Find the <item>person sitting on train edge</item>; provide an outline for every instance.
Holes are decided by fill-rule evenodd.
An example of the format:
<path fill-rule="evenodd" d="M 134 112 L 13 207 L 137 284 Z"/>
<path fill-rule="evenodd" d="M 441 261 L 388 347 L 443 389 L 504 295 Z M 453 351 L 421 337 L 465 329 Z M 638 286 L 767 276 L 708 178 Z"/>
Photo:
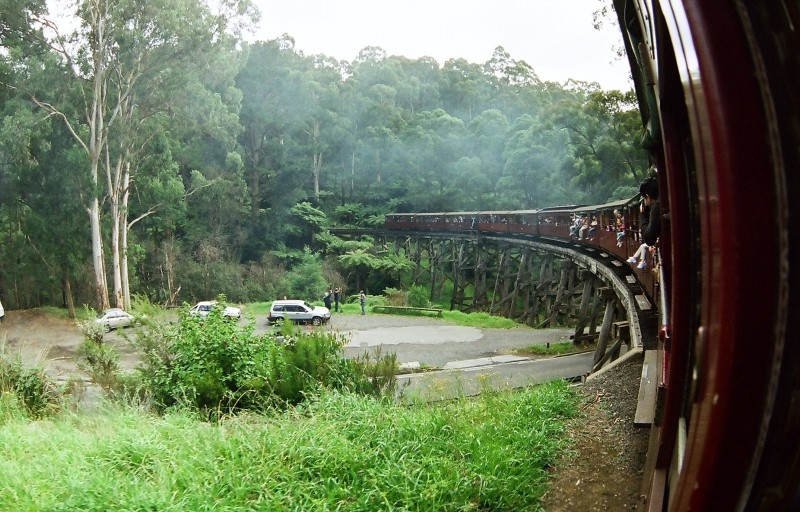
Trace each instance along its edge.
<path fill-rule="evenodd" d="M 640 208 L 640 228 L 643 242 L 650 246 L 655 244 L 660 235 L 660 208 L 658 184 L 655 177 L 650 177 L 641 183 L 639 190 L 642 197 L 642 202 Z"/>
<path fill-rule="evenodd" d="M 581 225 L 581 216 L 579 215 L 575 215 L 573 214 L 572 224 L 570 227 L 570 237 L 577 237 L 578 235 L 578 231 Z"/>
<path fill-rule="evenodd" d="M 580 227 L 578 231 L 578 239 L 583 240 L 588 239 L 587 232 L 589 229 L 589 222 L 587 214 L 583 213 L 580 217 Z"/>
<path fill-rule="evenodd" d="M 625 233 L 625 222 L 624 217 L 622 213 L 619 209 L 615 209 L 614 211 L 616 226 L 615 224 L 616 233 L 617 247 L 622 247 Z"/>
<path fill-rule="evenodd" d="M 634 264 L 641 258 L 641 260 L 636 267 L 643 270 L 647 267 L 647 262 L 646 258 L 648 251 L 649 246 L 645 243 L 642 243 L 634 254 L 634 255 L 625 260 L 629 263 Z"/>
<path fill-rule="evenodd" d="M 657 241 L 660 234 L 660 204 L 658 200 L 658 185 L 655 177 L 650 177 L 641 183 L 640 188 L 640 193 L 642 197 L 640 208 L 640 230 L 643 242 L 634 255 L 626 260 L 628 263 L 636 263 L 640 258 L 641 260 L 636 267 L 642 270 L 645 269 L 647 265 L 646 257 L 648 252 L 647 249 L 653 247 Z"/>
<path fill-rule="evenodd" d="M 592 240 L 597 230 L 598 226 L 598 221 L 596 217 L 597 216 L 592 216 L 592 218 L 589 229 L 588 233 L 588 237 L 591 241 Z"/>

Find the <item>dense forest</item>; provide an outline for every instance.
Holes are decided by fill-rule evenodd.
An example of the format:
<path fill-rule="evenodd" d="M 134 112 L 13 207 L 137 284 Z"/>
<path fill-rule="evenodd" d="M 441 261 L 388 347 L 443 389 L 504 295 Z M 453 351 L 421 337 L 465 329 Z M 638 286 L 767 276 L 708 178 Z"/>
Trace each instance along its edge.
<path fill-rule="evenodd" d="M 531 66 L 498 47 L 483 65 L 456 58 L 445 62 L 388 55 L 379 47 L 365 47 L 350 62 L 298 52 L 291 36 L 251 43 L 245 37 L 260 15 L 247 0 L 223 0 L 209 4 L 202 0 L 82 0 L 69 16 L 52 17 L 44 0 L 0 0 L 0 298 L 7 309 L 52 306 L 128 307 L 138 299 L 169 305 L 224 295 L 232 302 L 264 301 L 285 295 L 317 300 L 327 286 L 341 286 L 352 295 L 358 279 L 373 294 L 398 283 L 409 263 L 398 257 L 374 254 L 369 242 L 342 241 L 326 231 L 331 226 L 376 226 L 386 212 L 527 209 L 560 204 L 595 203 L 631 196 L 649 167 L 640 145 L 641 125 L 633 91 L 603 91 L 596 83 L 541 81 Z"/>

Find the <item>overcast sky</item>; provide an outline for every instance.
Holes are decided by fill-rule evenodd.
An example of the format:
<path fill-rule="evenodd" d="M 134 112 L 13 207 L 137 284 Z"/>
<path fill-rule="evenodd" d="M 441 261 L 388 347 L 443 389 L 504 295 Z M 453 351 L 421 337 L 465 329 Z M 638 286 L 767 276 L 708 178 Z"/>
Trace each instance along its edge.
<path fill-rule="evenodd" d="M 259 40 L 275 39 L 286 32 L 295 39 L 297 49 L 308 55 L 322 53 L 340 60 L 352 61 L 365 46 L 380 46 L 390 55 L 402 55 L 413 59 L 430 55 L 442 65 L 449 58 L 463 58 L 470 62 L 482 64 L 491 58 L 494 48 L 502 45 L 514 60 L 525 60 L 543 80 L 563 82 L 569 78 L 598 83 L 605 89 L 631 89 L 627 60 L 615 57 L 614 48 L 622 45 L 619 28 L 609 25 L 600 32 L 592 27 L 592 12 L 602 5 L 601 0 L 265 0 L 253 0 L 263 13 L 260 28 L 255 37 Z"/>

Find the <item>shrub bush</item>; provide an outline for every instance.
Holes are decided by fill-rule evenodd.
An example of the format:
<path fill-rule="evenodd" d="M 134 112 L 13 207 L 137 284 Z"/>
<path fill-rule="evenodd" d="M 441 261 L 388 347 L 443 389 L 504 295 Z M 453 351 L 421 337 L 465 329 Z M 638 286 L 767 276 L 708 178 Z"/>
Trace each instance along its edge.
<path fill-rule="evenodd" d="M 388 287 L 384 289 L 384 294 L 388 305 L 397 306 L 402 306 L 407 305 L 406 293 L 401 290 L 395 289 L 397 288 Z"/>
<path fill-rule="evenodd" d="M 30 368 L 23 365 L 20 359 L 7 353 L 3 350 L 0 354 L 0 394 L 3 398 L 0 406 L 3 410 L 1 416 L 8 416 L 9 411 L 22 414 L 33 419 L 38 419 L 58 410 L 61 404 L 61 394 L 53 381 L 49 379 L 44 370 L 40 368 Z"/>
<path fill-rule="evenodd" d="M 342 349 L 346 340 L 339 334 L 318 330 L 306 331 L 289 323 L 284 323 L 280 332 L 255 336 L 252 323 L 243 327 L 222 317 L 220 306 L 204 318 L 194 317 L 180 311 L 178 325 L 153 326 L 144 330 L 135 342 L 142 356 L 141 381 L 156 407 L 187 406 L 201 411 L 209 418 L 242 410 L 265 411 L 277 407 L 281 408 L 299 403 L 322 388 L 349 390 L 364 393 L 377 394 L 391 390 L 396 362 L 368 362 L 348 360 L 342 357 Z"/>
<path fill-rule="evenodd" d="M 112 392 L 116 389 L 118 376 L 120 369 L 119 362 L 120 356 L 116 348 L 102 341 L 98 342 L 93 339 L 85 339 L 78 347 L 76 353 L 78 367 L 87 373 L 92 380 L 106 392 Z"/>
<path fill-rule="evenodd" d="M 118 350 L 112 345 L 105 343 L 104 338 L 106 330 L 104 326 L 95 322 L 93 319 L 77 323 L 84 336 L 84 340 L 78 347 L 76 351 L 77 367 L 87 373 L 94 383 L 98 385 L 107 395 L 111 396 L 115 394 L 119 388 L 120 356 Z"/>
<path fill-rule="evenodd" d="M 429 304 L 428 291 L 424 287 L 420 286 L 412 286 L 407 293 L 407 301 L 409 306 L 416 307 L 428 307 L 430 303 Z"/>

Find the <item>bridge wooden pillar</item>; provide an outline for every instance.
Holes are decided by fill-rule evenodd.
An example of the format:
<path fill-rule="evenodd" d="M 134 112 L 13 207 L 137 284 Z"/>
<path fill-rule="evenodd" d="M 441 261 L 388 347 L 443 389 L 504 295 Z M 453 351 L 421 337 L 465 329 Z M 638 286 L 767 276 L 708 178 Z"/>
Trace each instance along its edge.
<path fill-rule="evenodd" d="M 488 302 L 487 295 L 488 291 L 487 284 L 488 263 L 490 259 L 484 243 L 476 243 L 474 246 L 474 255 L 473 257 L 475 264 L 474 289 L 472 307 L 472 311 L 481 311 L 486 307 Z"/>
<path fill-rule="evenodd" d="M 452 281 L 453 288 L 449 308 L 464 311 L 486 311 L 537 327 L 549 327 L 571 324 L 576 325 L 574 340 L 576 344 L 597 338 L 597 332 L 606 304 L 599 295 L 598 289 L 602 286 L 600 279 L 588 270 L 582 269 L 569 258 L 521 244 L 517 245 L 474 236 L 444 237 L 428 233 L 412 234 L 404 233 L 377 243 L 397 255 L 402 253 L 415 264 L 411 272 L 413 284 L 428 283 L 431 300 L 440 299 L 445 285 Z"/>
<path fill-rule="evenodd" d="M 573 342 L 576 345 L 580 345 L 588 336 L 585 331 L 594 316 L 593 310 L 597 307 L 594 301 L 595 292 L 599 285 L 599 281 L 592 273 L 587 270 L 582 270 L 579 272 L 580 278 L 583 282 L 583 289 L 580 306 L 578 313 Z"/>

